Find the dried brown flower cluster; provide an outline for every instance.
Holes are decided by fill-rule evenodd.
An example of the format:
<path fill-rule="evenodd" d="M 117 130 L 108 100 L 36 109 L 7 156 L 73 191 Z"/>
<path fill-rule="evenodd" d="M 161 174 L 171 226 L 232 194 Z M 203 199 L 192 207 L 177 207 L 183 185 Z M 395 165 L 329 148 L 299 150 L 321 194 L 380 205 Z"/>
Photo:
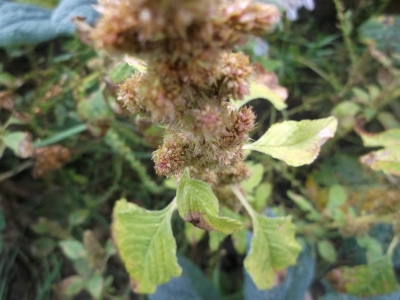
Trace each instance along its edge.
<path fill-rule="evenodd" d="M 33 172 L 34 177 L 38 178 L 39 177 L 43 177 L 47 175 L 51 171 L 56 170 L 60 168 L 67 162 L 71 155 L 70 150 L 66 148 L 59 145 L 51 145 L 53 146 L 44 147 L 35 149 L 34 156 L 36 160 Z"/>
<path fill-rule="evenodd" d="M 212 183 L 227 184 L 244 179 L 249 174 L 243 162 L 242 146 L 248 139 L 248 134 L 254 127 L 255 116 L 250 108 L 244 107 L 238 110 L 228 99 L 242 99 L 249 91 L 249 81 L 253 71 L 247 56 L 241 53 L 231 53 L 234 46 L 243 41 L 248 34 L 257 35 L 265 33 L 279 20 L 280 14 L 275 6 L 258 3 L 253 3 L 249 0 L 114 0 L 103 0 L 99 9 L 103 16 L 91 33 L 91 37 L 97 47 L 111 52 L 124 53 L 144 59 L 147 63 L 147 69 L 145 73 L 138 72 L 121 85 L 120 98 L 131 112 L 148 116 L 155 122 L 165 125 L 166 133 L 163 145 L 154 153 L 155 168 L 159 175 L 172 176 L 180 176 L 185 168 L 190 168 L 192 175 Z"/>

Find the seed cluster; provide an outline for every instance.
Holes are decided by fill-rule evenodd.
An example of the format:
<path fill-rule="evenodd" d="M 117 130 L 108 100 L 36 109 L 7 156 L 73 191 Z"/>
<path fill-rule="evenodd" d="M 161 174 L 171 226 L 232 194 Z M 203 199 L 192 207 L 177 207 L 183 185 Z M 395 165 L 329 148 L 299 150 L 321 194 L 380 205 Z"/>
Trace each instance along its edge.
<path fill-rule="evenodd" d="M 166 133 L 163 144 L 153 155 L 156 172 L 160 175 L 179 177 L 185 168 L 190 168 L 192 176 L 205 180 L 213 184 L 229 184 L 246 178 L 248 171 L 243 162 L 242 146 L 248 139 L 248 133 L 254 128 L 255 116 L 250 107 L 237 108 L 229 101 L 241 99 L 249 92 L 249 82 L 253 69 L 247 56 L 241 53 L 232 53 L 233 48 L 244 41 L 248 35 L 260 35 L 266 32 L 279 20 L 280 14 L 275 6 L 243 0 L 102 0 L 99 8 L 102 16 L 91 33 L 91 38 L 97 47 L 115 53 L 123 53 L 141 58 L 147 62 L 147 69 L 145 73 L 138 72 L 121 84 L 119 98 L 129 111 L 150 117 L 153 122 L 165 125 Z"/>

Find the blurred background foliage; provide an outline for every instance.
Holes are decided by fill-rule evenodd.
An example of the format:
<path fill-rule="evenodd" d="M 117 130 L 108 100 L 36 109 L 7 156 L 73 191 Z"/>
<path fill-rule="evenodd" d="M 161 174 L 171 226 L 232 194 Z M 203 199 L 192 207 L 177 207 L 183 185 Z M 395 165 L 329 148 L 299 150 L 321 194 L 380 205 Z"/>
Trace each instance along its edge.
<path fill-rule="evenodd" d="M 241 232 L 227 238 L 214 232 L 206 233 L 174 216 L 173 225 L 183 275 L 160 287 L 149 299 L 330 299 L 399 299 L 398 282 L 400 275 L 400 248 L 397 244 L 400 231 L 400 153 L 400 8 L 398 1 L 374 0 L 280 1 L 287 14 L 275 32 L 262 39 L 250 40 L 242 49 L 267 70 L 278 74 L 279 84 L 289 91 L 286 110 L 278 111 L 266 101 L 255 100 L 250 103 L 256 111 L 258 125 L 252 136 L 256 140 L 270 125 L 283 120 L 315 119 L 333 115 L 340 121 L 336 137 L 324 146 L 318 160 L 310 166 L 294 168 L 266 156 L 253 153 L 247 159 L 254 175 L 241 185 L 254 208 L 271 216 L 292 215 L 297 227 L 299 241 L 304 247 L 296 265 L 277 275 L 275 289 L 259 292 L 248 275 L 243 273 L 243 258 L 251 233 Z M 15 28 L 0 26 L 0 189 L 0 299 L 146 299 L 130 292 L 129 279 L 115 252 L 110 235 L 111 213 L 115 200 L 124 197 L 148 209 L 161 209 L 175 196 L 175 182 L 155 176 L 151 155 L 162 140 L 163 129 L 151 124 L 147 119 L 129 115 L 117 100 L 118 84 L 138 68 L 123 57 L 112 57 L 95 51 L 87 40 L 83 23 L 75 20 L 80 32 L 71 37 L 71 15 L 64 10 L 79 11 L 72 1 L 20 1 L 0 1 L 0 12 L 11 3 L 29 12 L 18 17 L 1 14 L 0 25 L 8 18 L 14 22 Z M 61 6 L 67 21 L 59 32 L 36 30 L 34 22 L 22 30 L 19 24 L 41 13 L 35 22 L 51 22 Z M 94 22 L 95 17 L 90 4 L 94 1 L 86 1 L 87 19 Z M 380 147 L 392 155 L 384 165 L 380 160 Z M 16 38 L 14 29 L 19 28 L 32 39 Z M 381 131 L 389 134 L 376 137 Z M 364 269 L 350 267 L 364 265 Z"/>

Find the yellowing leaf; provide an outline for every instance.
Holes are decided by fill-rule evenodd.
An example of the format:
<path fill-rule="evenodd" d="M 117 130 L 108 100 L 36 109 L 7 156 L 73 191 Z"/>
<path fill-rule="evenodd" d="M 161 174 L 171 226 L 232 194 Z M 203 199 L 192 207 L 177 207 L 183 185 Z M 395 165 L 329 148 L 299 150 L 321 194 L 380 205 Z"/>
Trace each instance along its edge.
<path fill-rule="evenodd" d="M 243 223 L 233 219 L 225 217 L 218 217 L 219 209 L 219 203 L 210 186 L 206 182 L 190 179 L 187 173 L 185 172 L 181 179 L 177 189 L 177 196 L 178 210 L 181 217 L 187 222 L 189 222 L 198 227 L 209 231 L 214 230 L 227 234 L 230 234 L 235 231 L 242 229 Z"/>
<path fill-rule="evenodd" d="M 157 285 L 165 283 L 172 277 L 178 277 L 181 273 L 181 269 L 177 263 L 176 252 L 176 243 L 172 233 L 171 225 L 170 221 L 172 214 L 176 207 L 175 201 L 161 211 L 148 211 L 143 209 L 132 203 L 128 203 L 125 199 L 121 199 L 115 204 L 113 212 L 113 218 L 112 231 L 114 242 L 129 274 L 131 279 L 131 286 L 134 291 L 140 293 L 154 293 Z"/>
<path fill-rule="evenodd" d="M 259 289 L 268 289 L 273 288 L 276 272 L 285 269 L 289 266 L 295 264 L 301 248 L 295 239 L 295 227 L 291 222 L 291 217 L 269 218 L 265 217 L 257 213 L 253 212 L 251 214 L 253 223 L 254 233 L 251 243 L 250 250 L 244 262 L 244 266 Z"/>
<path fill-rule="evenodd" d="M 350 294 L 363 297 L 387 294 L 398 290 L 398 286 L 396 280 L 391 264 L 389 256 L 385 256 L 380 259 L 373 262 L 367 265 L 362 265 L 354 267 L 345 267 L 341 268 L 343 271 L 342 279 L 345 283 L 346 292 Z"/>
<path fill-rule="evenodd" d="M 243 146 L 244 149 L 259 151 L 281 160 L 285 161 L 288 165 L 295 166 L 301 166 L 313 162 L 319 154 L 321 146 L 330 138 L 334 136 L 338 124 L 336 118 L 332 117 L 315 120 L 304 120 L 299 122 L 293 121 L 286 121 L 272 126 L 260 139 L 253 143 Z"/>
<path fill-rule="evenodd" d="M 251 82 L 249 89 L 250 93 L 244 97 L 242 101 L 233 101 L 234 105 L 239 108 L 247 103 L 252 100 L 259 99 L 265 99 L 272 103 L 274 107 L 278 110 L 284 110 L 287 106 L 285 102 L 287 95 L 286 91 L 286 95 L 282 92 L 277 91 L 270 88 L 262 84 L 255 82 Z"/>
<path fill-rule="evenodd" d="M 128 64 L 135 69 L 142 73 L 145 73 L 147 70 L 147 66 L 146 62 L 140 59 L 130 56 L 126 55 L 124 59 L 127 64 Z"/>
<path fill-rule="evenodd" d="M 379 146 L 388 147 L 398 145 L 400 145 L 400 129 L 390 129 L 380 133 L 376 134 L 363 132 L 361 135 L 361 137 L 363 141 L 364 146 L 369 147 L 375 147 Z"/>
<path fill-rule="evenodd" d="M 376 171 L 382 171 L 386 174 L 400 176 L 400 145 L 393 147 L 372 152 L 368 154 L 361 157 L 360 160 L 362 163 L 370 167 Z"/>

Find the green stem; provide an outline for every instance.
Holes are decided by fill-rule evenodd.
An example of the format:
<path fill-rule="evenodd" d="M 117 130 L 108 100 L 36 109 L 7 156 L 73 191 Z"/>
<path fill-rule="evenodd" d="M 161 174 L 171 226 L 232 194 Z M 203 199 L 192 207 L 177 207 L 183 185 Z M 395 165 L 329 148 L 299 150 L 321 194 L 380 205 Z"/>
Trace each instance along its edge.
<path fill-rule="evenodd" d="M 243 206 L 249 214 L 252 219 L 255 219 L 255 213 L 256 213 L 245 197 L 239 189 L 238 186 L 231 186 L 231 189 Z"/>
<path fill-rule="evenodd" d="M 312 70 L 329 83 L 336 92 L 340 92 L 342 88 L 342 84 L 340 82 L 336 77 L 327 73 L 321 69 L 315 64 L 311 61 L 303 57 L 299 57 L 295 59 L 294 60 L 306 66 Z"/>
<path fill-rule="evenodd" d="M 105 137 L 105 141 L 113 150 L 124 158 L 128 162 L 132 169 L 136 171 L 136 173 L 140 180 L 146 188 L 149 191 L 156 194 L 160 194 L 163 190 L 162 187 L 158 186 L 150 177 L 147 173 L 145 166 L 136 158 L 133 152 L 120 137 L 117 132 L 113 129 L 109 129 Z"/>
<path fill-rule="evenodd" d="M 34 165 L 34 161 L 30 160 L 29 160 L 16 167 L 15 169 L 0 174 L 0 182 L 1 182 L 11 177 L 28 168 Z"/>
<path fill-rule="evenodd" d="M 343 4 L 341 0 L 334 0 L 335 8 L 336 6 L 337 16 L 340 24 L 340 28 L 343 34 L 343 36 L 347 50 L 348 50 L 352 66 L 355 66 L 357 59 L 357 57 L 354 46 L 351 39 L 352 28 L 352 24 L 349 22 L 349 18 L 345 16 L 344 12 L 344 8 Z"/>
<path fill-rule="evenodd" d="M 387 251 L 387 255 L 390 257 L 392 257 L 394 250 L 399 242 L 400 240 L 400 236 L 396 235 L 395 235 L 390 244 Z"/>
<path fill-rule="evenodd" d="M 51 145 L 67 138 L 71 136 L 75 135 L 84 131 L 87 129 L 87 124 L 80 124 L 75 126 L 64 131 L 62 131 L 46 139 L 39 141 L 34 142 L 33 144 L 35 148 L 39 148 Z"/>
<path fill-rule="evenodd" d="M 164 210 L 170 211 L 172 214 L 178 207 L 177 203 L 177 199 L 175 196 L 174 198 L 171 202 Z"/>

